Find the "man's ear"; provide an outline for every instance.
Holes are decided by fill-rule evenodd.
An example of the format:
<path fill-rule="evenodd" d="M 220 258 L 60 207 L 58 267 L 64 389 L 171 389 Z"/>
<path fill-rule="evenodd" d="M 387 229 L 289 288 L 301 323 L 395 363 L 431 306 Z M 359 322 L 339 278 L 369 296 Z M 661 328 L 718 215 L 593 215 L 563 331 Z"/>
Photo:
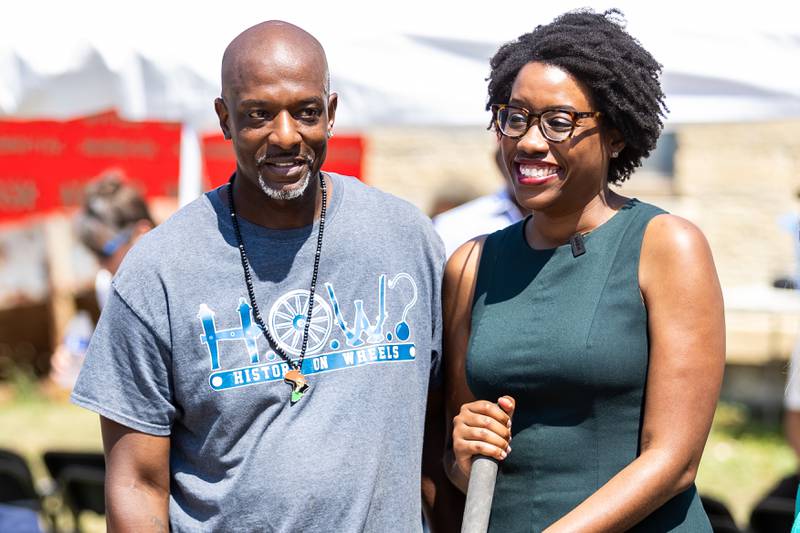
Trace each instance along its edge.
<path fill-rule="evenodd" d="M 328 132 L 332 132 L 335 120 L 335 116 L 338 103 L 338 94 L 334 92 L 329 95 L 328 100 L 328 107 L 327 111 L 328 119 L 328 123 L 327 128 Z"/>
<path fill-rule="evenodd" d="M 226 140 L 230 140 L 231 138 L 230 128 L 228 123 L 229 115 L 226 104 L 222 98 L 216 98 L 214 101 L 214 107 L 219 120 L 220 127 Z"/>

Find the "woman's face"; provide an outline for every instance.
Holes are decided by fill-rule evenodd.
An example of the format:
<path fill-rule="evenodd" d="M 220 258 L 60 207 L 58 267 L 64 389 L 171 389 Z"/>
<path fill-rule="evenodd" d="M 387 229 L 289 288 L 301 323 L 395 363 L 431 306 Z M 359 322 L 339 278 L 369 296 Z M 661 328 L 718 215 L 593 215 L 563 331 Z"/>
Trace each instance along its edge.
<path fill-rule="evenodd" d="M 577 119 L 572 137 L 559 143 L 550 141 L 543 136 L 537 123 L 531 126 L 523 136 L 516 138 L 501 136 L 500 144 L 504 162 L 509 172 L 517 200 L 525 209 L 548 212 L 554 215 L 573 213 L 583 208 L 606 187 L 609 159 L 614 150 L 620 151 L 624 145 L 618 132 L 604 132 L 597 117 Z M 524 109 L 531 113 L 538 113 L 550 109 L 563 109 L 578 112 L 596 112 L 588 89 L 584 84 L 559 67 L 532 61 L 520 70 L 514 82 L 508 105 Z"/>

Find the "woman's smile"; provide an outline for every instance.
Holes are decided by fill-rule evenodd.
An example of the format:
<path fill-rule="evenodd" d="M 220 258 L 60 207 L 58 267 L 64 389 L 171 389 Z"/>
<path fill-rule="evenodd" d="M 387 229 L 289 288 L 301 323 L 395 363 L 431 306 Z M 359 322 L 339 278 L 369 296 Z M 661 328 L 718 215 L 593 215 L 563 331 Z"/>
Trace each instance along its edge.
<path fill-rule="evenodd" d="M 533 186 L 541 185 L 558 179 L 563 176 L 563 171 L 559 166 L 551 164 L 538 160 L 534 161 L 526 160 L 515 160 L 512 165 L 513 173 L 515 179 L 519 184 Z"/>

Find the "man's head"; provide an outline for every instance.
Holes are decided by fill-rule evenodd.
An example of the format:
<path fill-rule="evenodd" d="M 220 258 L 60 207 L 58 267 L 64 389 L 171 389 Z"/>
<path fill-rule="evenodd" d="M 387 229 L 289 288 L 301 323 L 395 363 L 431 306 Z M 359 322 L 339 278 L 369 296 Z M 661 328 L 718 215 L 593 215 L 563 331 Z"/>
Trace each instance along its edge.
<path fill-rule="evenodd" d="M 110 173 L 88 185 L 85 190 L 83 204 L 76 222 L 76 228 L 80 239 L 96 256 L 101 265 L 113 274 L 118 268 L 127 252 L 139 237 L 155 226 L 145 201 L 138 191 L 125 183 L 121 177 L 115 173 Z"/>
<path fill-rule="evenodd" d="M 325 158 L 328 138 L 332 131 L 338 95 L 330 93 L 327 61 L 323 48 L 315 38 L 300 28 L 282 21 L 267 21 L 247 29 L 233 40 L 224 52 L 222 63 L 222 94 L 214 103 L 224 136 L 232 140 L 237 160 L 237 176 L 249 185 L 255 185 L 271 199 L 291 200 L 302 196 L 310 180 L 317 175 Z"/>

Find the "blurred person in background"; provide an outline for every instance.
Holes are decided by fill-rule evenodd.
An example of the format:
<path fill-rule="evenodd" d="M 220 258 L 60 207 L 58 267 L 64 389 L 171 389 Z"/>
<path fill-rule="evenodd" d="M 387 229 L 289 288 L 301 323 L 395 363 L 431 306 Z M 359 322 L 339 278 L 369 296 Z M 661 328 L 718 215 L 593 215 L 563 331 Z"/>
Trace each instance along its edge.
<path fill-rule="evenodd" d="M 609 186 L 624 182 L 656 146 L 666 108 L 659 80 L 661 66 L 625 29 L 620 11 L 567 13 L 501 47 L 491 61 L 488 101 L 505 164 L 519 205 L 533 214 L 512 226 L 461 245 L 447 263 L 444 285 L 445 361 L 448 420 L 452 420 L 452 456 L 445 458 L 452 482 L 466 490 L 473 456 L 480 454 L 500 460 L 489 531 L 603 532 L 634 531 L 711 532 L 711 526 L 693 484 L 719 396 L 725 361 L 725 339 L 722 294 L 708 242 L 697 227 L 654 206 L 618 194 Z"/>
<path fill-rule="evenodd" d="M 101 311 L 107 301 L 112 279 L 125 256 L 137 240 L 155 225 L 145 200 L 138 190 L 126 183 L 122 173 L 116 171 L 107 173 L 86 187 L 81 208 L 74 224 L 80 241 L 95 255 L 100 267 L 95 278 L 95 293 L 98 305 Z M 72 390 L 94 327 L 87 311 L 79 311 L 67 326 L 64 340 L 52 355 L 50 379 L 62 388 Z"/>
<path fill-rule="evenodd" d="M 800 334 L 796 340 L 787 372 L 787 381 L 784 399 L 784 430 L 787 440 L 794 451 L 798 462 L 797 469 L 800 473 Z M 791 235 L 795 253 L 795 270 L 792 277 L 788 279 L 792 282 L 784 284 L 787 288 L 791 287 L 800 291 L 800 216 L 796 213 L 788 213 L 781 218 L 780 223 Z M 790 494 L 792 498 L 800 480 L 800 475 L 796 473 L 784 481 L 784 485 L 788 483 L 790 491 L 781 491 L 785 495 Z M 800 188 L 795 193 L 796 199 L 800 200 Z"/>
<path fill-rule="evenodd" d="M 517 201 L 513 191 L 513 186 L 503 163 L 499 144 L 494 155 L 495 162 L 503 177 L 503 187 L 492 194 L 479 197 L 433 217 L 434 227 L 445 244 L 445 251 L 448 258 L 462 244 L 470 239 L 480 235 L 488 234 L 508 226 L 522 219 L 524 210 Z"/>
<path fill-rule="evenodd" d="M 797 469 L 800 473 L 800 336 L 798 334 L 787 371 L 787 381 L 784 398 L 784 430 L 787 440 L 794 452 L 798 463 Z M 785 287 L 800 290 L 800 216 L 796 213 L 786 213 L 778 223 L 791 235 L 795 254 L 795 268 L 792 277 L 786 279 L 791 283 L 784 283 Z M 800 481 L 800 475 L 796 473 L 784 479 L 774 490 L 774 494 L 793 498 Z M 800 200 L 800 188 L 795 193 L 795 198 Z"/>
<path fill-rule="evenodd" d="M 476 199 L 481 195 L 468 183 L 463 182 L 460 178 L 456 179 L 450 179 L 440 184 L 433 196 L 430 209 L 427 212 L 433 221 L 440 215 Z"/>
<path fill-rule="evenodd" d="M 797 464 L 795 472 L 779 480 L 754 507 L 751 513 L 750 526 L 754 533 L 770 533 L 774 531 L 788 531 L 791 524 L 800 482 L 800 374 L 800 342 L 797 342 L 793 351 L 787 373 L 787 382 L 784 398 L 784 411 L 783 420 L 785 436 L 795 455 Z"/>
<path fill-rule="evenodd" d="M 795 454 L 797 464 L 795 473 L 781 480 L 769 495 L 776 494 L 795 498 L 795 519 L 791 533 L 800 533 L 800 392 L 800 335 L 798 335 L 788 369 L 788 377 L 784 402 L 784 431 L 787 439 Z M 795 254 L 794 290 L 800 290 L 800 215 L 794 213 L 793 224 L 788 224 L 794 246 Z M 795 193 L 796 199 L 800 200 L 800 188 Z"/>
<path fill-rule="evenodd" d="M 787 379 L 784 395 L 783 427 L 785 436 L 795 455 L 797 463 L 795 472 L 779 480 L 752 509 L 750 520 L 750 526 L 754 533 L 770 533 L 774 531 L 788 531 L 793 519 L 800 478 L 800 336 L 797 336 L 787 371 Z M 790 212 L 782 215 L 778 220 L 778 225 L 791 235 L 795 256 L 794 272 L 790 275 L 776 279 L 773 283 L 775 287 L 793 290 L 800 290 L 800 215 L 796 212 Z M 800 188 L 795 193 L 795 198 L 800 200 Z"/>
<path fill-rule="evenodd" d="M 82 243 L 93 252 L 101 268 L 98 272 L 95 286 L 98 303 L 101 310 L 107 301 L 112 277 L 117 271 L 124 257 L 140 237 L 155 226 L 146 202 L 138 190 L 126 183 L 121 173 L 113 172 L 87 185 L 81 210 L 76 221 L 77 233 Z"/>

